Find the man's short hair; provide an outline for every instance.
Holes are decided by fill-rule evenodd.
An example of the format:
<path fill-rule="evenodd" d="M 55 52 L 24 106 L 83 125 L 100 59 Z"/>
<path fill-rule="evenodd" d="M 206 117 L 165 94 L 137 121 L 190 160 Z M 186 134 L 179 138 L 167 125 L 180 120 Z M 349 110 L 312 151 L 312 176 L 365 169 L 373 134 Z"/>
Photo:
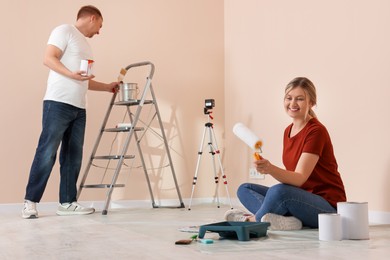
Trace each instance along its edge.
<path fill-rule="evenodd" d="M 78 12 L 77 16 L 77 20 L 81 18 L 86 16 L 95 15 L 102 18 L 103 19 L 102 15 L 99 9 L 94 6 L 90 5 L 85 6 L 81 7 L 79 11 Z"/>

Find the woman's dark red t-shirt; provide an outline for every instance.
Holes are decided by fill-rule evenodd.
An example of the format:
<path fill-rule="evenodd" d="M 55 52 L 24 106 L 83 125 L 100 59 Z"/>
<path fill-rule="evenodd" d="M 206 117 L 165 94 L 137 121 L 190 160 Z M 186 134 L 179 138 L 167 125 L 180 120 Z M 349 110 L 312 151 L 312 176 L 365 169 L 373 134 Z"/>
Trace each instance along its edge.
<path fill-rule="evenodd" d="M 346 196 L 344 186 L 340 175 L 338 171 L 338 166 L 334 155 L 333 148 L 329 134 L 326 128 L 316 118 L 312 118 L 300 132 L 291 138 L 289 137 L 291 132 L 292 124 L 285 129 L 284 136 L 283 162 L 287 170 L 291 171 L 295 171 L 296 166 L 302 153 L 310 153 L 319 155 L 319 159 L 313 171 L 306 182 L 300 187 L 303 189 L 317 195 L 321 196 L 327 200 L 333 207 L 337 208 L 337 202 L 342 202 L 346 201 Z"/>

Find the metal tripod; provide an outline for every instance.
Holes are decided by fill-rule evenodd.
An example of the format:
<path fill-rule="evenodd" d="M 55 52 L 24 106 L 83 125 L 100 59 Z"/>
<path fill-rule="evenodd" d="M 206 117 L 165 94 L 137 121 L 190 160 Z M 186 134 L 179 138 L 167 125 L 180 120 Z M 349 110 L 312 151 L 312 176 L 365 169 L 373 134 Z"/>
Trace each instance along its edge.
<path fill-rule="evenodd" d="M 225 174 L 223 168 L 220 156 L 220 152 L 217 144 L 213 127 L 213 123 L 211 121 L 213 118 L 210 111 L 206 107 L 204 111 L 208 118 L 208 121 L 205 125 L 203 133 L 198 152 L 198 157 L 196 167 L 195 174 L 193 178 L 191 198 L 189 204 L 188 210 L 191 210 L 192 201 L 194 193 L 196 183 L 197 183 L 199 168 L 203 151 L 204 144 L 206 132 L 208 132 L 209 141 L 208 144 L 209 148 L 209 152 L 212 156 L 213 169 L 214 173 L 214 178 L 216 186 L 216 190 L 215 194 L 217 199 L 217 206 L 219 209 L 220 204 L 218 192 L 219 180 L 219 176 L 217 172 L 215 161 L 215 154 L 219 164 L 220 170 L 226 190 L 227 196 L 232 210 L 232 205 L 227 185 L 227 179 Z"/>

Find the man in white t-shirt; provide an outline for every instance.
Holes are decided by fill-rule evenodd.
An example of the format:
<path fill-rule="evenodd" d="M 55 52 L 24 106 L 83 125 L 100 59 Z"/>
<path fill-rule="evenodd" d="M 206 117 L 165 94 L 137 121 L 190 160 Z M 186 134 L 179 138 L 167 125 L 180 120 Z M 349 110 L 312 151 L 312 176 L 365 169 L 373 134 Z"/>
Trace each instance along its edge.
<path fill-rule="evenodd" d="M 117 88 L 119 82 L 114 82 L 107 84 L 91 80 L 95 77 L 80 70 L 81 60 L 93 60 L 92 51 L 85 37 L 91 38 L 100 32 L 103 21 L 102 13 L 94 6 L 84 6 L 79 10 L 75 25 L 60 25 L 53 30 L 49 38 L 44 58 L 44 64 L 50 69 L 43 106 L 42 130 L 34 159 L 31 168 L 26 191 L 24 207 L 22 213 L 22 218 L 38 218 L 36 203 L 40 202 L 55 161 L 58 148 L 61 144 L 59 160 L 60 164 L 60 180 L 59 205 L 56 214 L 61 215 L 80 215 L 93 213 L 95 209 L 84 207 L 77 202 L 77 181 L 81 167 L 86 119 L 86 90 L 106 91 L 111 92 Z"/>

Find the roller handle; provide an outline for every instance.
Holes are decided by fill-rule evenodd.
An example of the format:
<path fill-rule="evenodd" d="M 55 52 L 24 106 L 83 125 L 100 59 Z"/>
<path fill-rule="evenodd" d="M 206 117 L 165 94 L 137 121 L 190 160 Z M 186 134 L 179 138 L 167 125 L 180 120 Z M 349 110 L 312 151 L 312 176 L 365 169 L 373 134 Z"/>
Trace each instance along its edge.
<path fill-rule="evenodd" d="M 256 151 L 253 155 L 255 159 L 255 160 L 259 160 L 263 159 L 261 155 L 257 152 Z"/>
<path fill-rule="evenodd" d="M 255 151 L 254 156 L 255 160 L 259 160 L 263 159 L 261 155 L 260 154 L 262 145 L 262 141 L 258 140 L 260 141 L 256 142 L 255 147 L 253 147 L 259 151 L 260 152 L 256 152 Z"/>

